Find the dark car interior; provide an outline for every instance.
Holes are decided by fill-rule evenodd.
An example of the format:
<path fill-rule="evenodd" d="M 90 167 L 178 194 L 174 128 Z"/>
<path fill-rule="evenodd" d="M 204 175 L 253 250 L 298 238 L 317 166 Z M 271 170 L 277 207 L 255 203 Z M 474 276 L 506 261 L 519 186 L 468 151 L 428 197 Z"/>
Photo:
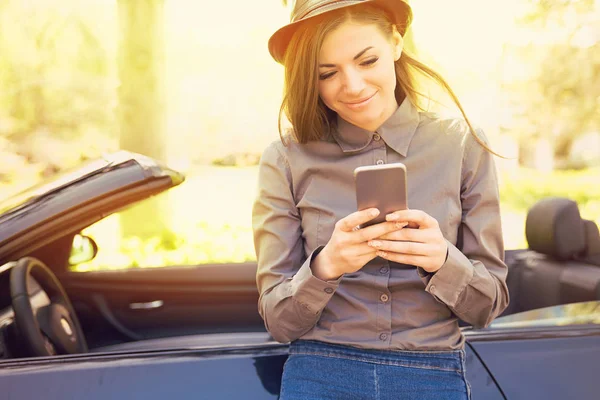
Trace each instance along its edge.
<path fill-rule="evenodd" d="M 210 265 L 77 273 L 68 271 L 70 252 L 77 231 L 37 250 L 28 257 L 6 264 L 0 270 L 0 344 L 3 358 L 88 352 L 150 351 L 238 343 L 253 344 L 269 342 L 270 338 L 257 311 L 258 294 L 255 284 L 256 263 Z M 596 223 L 582 219 L 576 203 L 565 198 L 548 198 L 537 203 L 528 213 L 525 232 L 530 249 L 506 251 L 506 262 L 509 267 L 507 282 L 511 298 L 510 304 L 503 316 L 555 305 L 600 300 L 600 235 Z"/>
<path fill-rule="evenodd" d="M 526 236 L 530 250 L 515 251 L 507 255 L 506 260 L 509 270 L 507 280 L 510 296 L 510 304 L 503 314 L 506 315 L 558 305 L 589 301 L 600 300 L 600 235 L 596 222 L 582 219 L 576 202 L 563 198 L 548 198 L 540 201 L 529 210 L 526 221 Z"/>

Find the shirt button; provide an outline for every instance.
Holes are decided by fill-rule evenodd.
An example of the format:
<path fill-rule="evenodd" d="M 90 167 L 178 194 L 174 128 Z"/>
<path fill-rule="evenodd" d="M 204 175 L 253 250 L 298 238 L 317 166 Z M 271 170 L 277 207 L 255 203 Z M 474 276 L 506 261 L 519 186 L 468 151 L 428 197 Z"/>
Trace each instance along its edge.
<path fill-rule="evenodd" d="M 387 340 L 388 336 L 386 333 L 382 333 L 379 335 L 379 339 L 383 341 Z"/>
<path fill-rule="evenodd" d="M 429 292 L 434 292 L 435 290 L 435 285 L 431 285 L 429 290 L 431 291 Z"/>
<path fill-rule="evenodd" d="M 377 165 L 381 165 L 385 163 L 384 162 L 383 160 L 377 160 L 376 163 Z"/>
<path fill-rule="evenodd" d="M 380 135 L 376 133 L 377 134 L 374 134 L 373 138 L 375 141 L 379 141 L 381 138 L 381 136 Z"/>
<path fill-rule="evenodd" d="M 381 274 L 386 274 L 388 272 L 388 268 L 386 267 L 381 267 L 379 271 L 380 271 Z"/>
<path fill-rule="evenodd" d="M 385 293 L 380 296 L 380 300 L 385 303 L 386 302 L 389 300 L 389 296 Z"/>
<path fill-rule="evenodd" d="M 325 288 L 324 291 L 328 294 L 329 294 L 333 293 L 333 289 L 329 287 Z"/>

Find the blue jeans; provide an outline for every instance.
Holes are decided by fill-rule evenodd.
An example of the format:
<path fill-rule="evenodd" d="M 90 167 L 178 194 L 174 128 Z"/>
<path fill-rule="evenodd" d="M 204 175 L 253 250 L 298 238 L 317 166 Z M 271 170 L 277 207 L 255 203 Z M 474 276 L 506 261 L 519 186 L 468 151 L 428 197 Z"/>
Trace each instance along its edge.
<path fill-rule="evenodd" d="M 441 400 L 470 399 L 470 389 L 465 376 L 465 350 L 443 351 L 397 351 L 371 350 L 314 341 L 297 340 L 290 345 L 290 355 L 285 364 L 283 373 L 280 400 L 339 399 L 370 399 L 377 400 L 398 399 Z"/>

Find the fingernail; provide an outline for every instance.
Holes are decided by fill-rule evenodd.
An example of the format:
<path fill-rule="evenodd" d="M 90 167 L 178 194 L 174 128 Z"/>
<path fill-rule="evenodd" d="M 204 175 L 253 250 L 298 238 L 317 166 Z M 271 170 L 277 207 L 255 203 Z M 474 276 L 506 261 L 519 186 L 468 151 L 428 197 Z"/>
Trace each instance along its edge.
<path fill-rule="evenodd" d="M 398 216 L 395 214 L 388 214 L 386 217 L 388 221 L 393 221 L 398 219 Z"/>
<path fill-rule="evenodd" d="M 369 244 L 370 246 L 375 247 L 379 247 L 383 244 L 379 241 L 370 241 Z"/>
<path fill-rule="evenodd" d="M 375 216 L 379 215 L 379 211 L 378 209 L 375 209 L 371 210 L 370 214 L 373 216 Z"/>
<path fill-rule="evenodd" d="M 407 226 L 408 224 L 408 222 L 397 222 L 396 221 L 395 226 L 397 229 L 401 229 Z"/>
<path fill-rule="evenodd" d="M 386 252 L 382 251 L 377 251 L 377 256 L 384 257 L 386 256 Z"/>

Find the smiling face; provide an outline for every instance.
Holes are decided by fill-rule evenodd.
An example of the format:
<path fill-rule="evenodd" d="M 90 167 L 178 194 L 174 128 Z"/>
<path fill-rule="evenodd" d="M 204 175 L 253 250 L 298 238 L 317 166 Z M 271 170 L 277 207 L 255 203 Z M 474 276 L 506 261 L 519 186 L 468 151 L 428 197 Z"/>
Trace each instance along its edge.
<path fill-rule="evenodd" d="M 395 29 L 392 37 L 387 37 L 375 24 L 363 24 L 347 21 L 326 36 L 319 53 L 319 94 L 324 104 L 346 121 L 373 132 L 392 115 L 398 106 L 395 95 L 396 81 L 394 62 L 400 58 L 403 42 L 401 35 Z"/>

